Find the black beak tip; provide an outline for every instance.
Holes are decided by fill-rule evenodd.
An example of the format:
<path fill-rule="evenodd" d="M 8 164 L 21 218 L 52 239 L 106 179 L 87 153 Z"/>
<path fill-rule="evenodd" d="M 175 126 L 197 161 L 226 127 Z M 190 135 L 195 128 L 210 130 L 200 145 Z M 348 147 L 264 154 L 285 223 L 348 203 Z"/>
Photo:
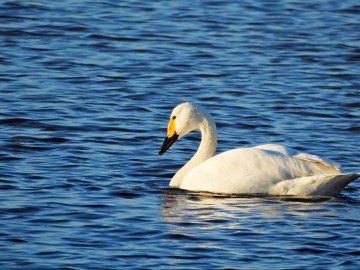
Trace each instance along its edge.
<path fill-rule="evenodd" d="M 179 136 L 176 134 L 174 134 L 174 135 L 170 137 L 166 137 L 161 148 L 160 149 L 159 154 L 160 156 L 164 154 L 170 147 L 178 138 Z"/>

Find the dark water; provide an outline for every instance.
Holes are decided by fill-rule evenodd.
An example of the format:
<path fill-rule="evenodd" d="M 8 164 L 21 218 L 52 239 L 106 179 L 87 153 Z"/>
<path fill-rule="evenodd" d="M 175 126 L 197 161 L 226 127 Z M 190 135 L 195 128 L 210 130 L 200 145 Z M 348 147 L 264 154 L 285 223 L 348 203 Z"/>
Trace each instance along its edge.
<path fill-rule="evenodd" d="M 270 142 L 282 144 L 332 159 L 342 164 L 344 171 L 359 172 L 360 126 L 360 6 L 358 1 L 133 1 L 0 1 L 0 140 L 0 269 L 360 269 L 360 181 L 354 182 L 338 197 L 305 199 L 281 197 L 211 196 L 168 189 L 168 183 L 172 175 L 195 152 L 200 134 L 195 133 L 180 141 L 163 157 L 158 156 L 170 112 L 178 103 L 192 99 L 211 111 L 219 128 L 219 152 L 232 148 Z"/>

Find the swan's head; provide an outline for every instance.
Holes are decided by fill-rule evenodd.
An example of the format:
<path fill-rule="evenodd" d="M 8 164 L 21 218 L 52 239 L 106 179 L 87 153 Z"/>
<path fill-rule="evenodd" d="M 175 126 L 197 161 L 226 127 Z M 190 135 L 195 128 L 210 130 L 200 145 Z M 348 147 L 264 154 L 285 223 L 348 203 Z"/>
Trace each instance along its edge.
<path fill-rule="evenodd" d="M 201 107 L 189 102 L 181 104 L 174 108 L 169 121 L 167 129 L 167 134 L 163 144 L 159 152 L 160 155 L 164 154 L 176 140 L 184 136 L 188 133 L 194 130 L 199 128 L 200 123 L 204 120 L 205 113 Z"/>

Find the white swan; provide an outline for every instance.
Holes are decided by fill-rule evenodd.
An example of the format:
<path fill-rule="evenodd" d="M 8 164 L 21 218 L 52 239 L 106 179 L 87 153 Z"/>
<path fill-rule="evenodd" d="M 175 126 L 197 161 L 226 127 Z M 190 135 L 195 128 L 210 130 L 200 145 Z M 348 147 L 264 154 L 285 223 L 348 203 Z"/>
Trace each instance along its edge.
<path fill-rule="evenodd" d="M 199 148 L 193 157 L 175 174 L 170 183 L 171 187 L 179 188 L 194 191 L 229 194 L 263 194 L 309 196 L 330 196 L 337 195 L 346 185 L 360 176 L 360 174 L 346 174 L 340 172 L 340 166 L 333 161 L 324 159 L 317 156 L 299 152 L 297 150 L 279 145 L 269 144 L 246 148 L 240 148 L 224 152 L 213 157 L 217 144 L 217 135 L 215 123 L 210 115 L 199 106 L 188 102 L 178 105 L 172 112 L 167 129 L 167 135 L 159 152 L 162 156 L 177 139 L 196 129 L 200 129 L 202 138 Z"/>

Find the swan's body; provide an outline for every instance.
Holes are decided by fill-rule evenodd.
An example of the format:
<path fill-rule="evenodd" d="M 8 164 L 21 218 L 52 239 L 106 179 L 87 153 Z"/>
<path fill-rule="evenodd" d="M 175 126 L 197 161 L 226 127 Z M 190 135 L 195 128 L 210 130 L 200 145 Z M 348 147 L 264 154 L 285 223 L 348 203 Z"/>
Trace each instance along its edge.
<path fill-rule="evenodd" d="M 359 174 L 345 174 L 340 172 L 340 166 L 331 160 L 323 159 L 317 156 L 299 152 L 297 150 L 279 145 L 269 144 L 248 148 L 240 148 L 224 152 L 213 157 L 217 144 L 216 126 L 210 115 L 200 107 L 190 103 L 184 103 L 179 105 L 173 110 L 168 127 L 167 136 L 159 153 L 163 154 L 175 141 L 195 129 L 200 129 L 202 138 L 199 148 L 193 157 L 175 174 L 170 183 L 172 187 L 195 191 L 230 194 L 268 194 L 279 195 L 322 196 L 337 195 L 349 183 L 359 177 Z"/>

